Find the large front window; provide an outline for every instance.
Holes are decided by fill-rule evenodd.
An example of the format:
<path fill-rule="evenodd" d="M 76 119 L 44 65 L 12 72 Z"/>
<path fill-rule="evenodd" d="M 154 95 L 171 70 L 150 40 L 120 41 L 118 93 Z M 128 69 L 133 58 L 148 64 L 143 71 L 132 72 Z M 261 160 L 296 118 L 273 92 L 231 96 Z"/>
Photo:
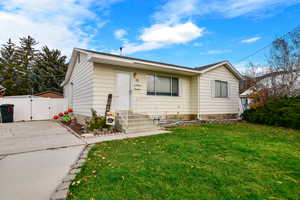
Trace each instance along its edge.
<path fill-rule="evenodd" d="M 166 76 L 152 75 L 148 75 L 147 78 L 147 95 L 167 96 L 178 96 L 179 94 L 179 82 L 177 77 Z"/>

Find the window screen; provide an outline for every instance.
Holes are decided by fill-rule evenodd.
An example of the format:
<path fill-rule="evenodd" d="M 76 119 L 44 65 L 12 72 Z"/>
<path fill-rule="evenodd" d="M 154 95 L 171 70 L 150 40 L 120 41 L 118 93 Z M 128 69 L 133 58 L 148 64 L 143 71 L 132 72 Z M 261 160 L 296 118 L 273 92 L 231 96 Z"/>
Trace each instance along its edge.
<path fill-rule="evenodd" d="M 226 81 L 222 81 L 216 80 L 215 83 L 215 97 L 228 97 L 228 83 Z"/>
<path fill-rule="evenodd" d="M 179 83 L 178 78 L 169 76 L 164 76 L 148 75 L 147 78 L 147 95 L 167 96 L 178 96 L 179 92 Z"/>

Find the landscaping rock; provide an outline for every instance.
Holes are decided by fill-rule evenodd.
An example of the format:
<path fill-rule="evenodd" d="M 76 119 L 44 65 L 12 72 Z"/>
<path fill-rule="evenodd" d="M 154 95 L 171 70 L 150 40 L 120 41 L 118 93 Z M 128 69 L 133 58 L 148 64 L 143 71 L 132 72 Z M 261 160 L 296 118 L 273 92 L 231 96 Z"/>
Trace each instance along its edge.
<path fill-rule="evenodd" d="M 56 190 L 59 191 L 60 190 L 64 190 L 69 188 L 70 182 L 64 182 L 60 183 L 60 184 L 57 188 Z"/>
<path fill-rule="evenodd" d="M 63 182 L 69 182 L 73 180 L 76 176 L 76 174 L 70 174 L 66 176 L 63 180 Z"/>
<path fill-rule="evenodd" d="M 63 189 L 65 190 L 61 190 L 54 192 L 50 199 L 51 200 L 65 200 L 67 197 L 68 193 L 68 189 Z"/>
<path fill-rule="evenodd" d="M 85 159 L 79 159 L 76 164 L 80 165 L 80 166 L 85 163 Z"/>
<path fill-rule="evenodd" d="M 72 169 L 70 172 L 70 174 L 75 174 L 79 173 L 81 169 L 79 168 L 75 168 L 77 169 Z"/>
<path fill-rule="evenodd" d="M 90 133 L 85 133 L 80 136 L 84 137 L 94 137 L 94 134 Z"/>

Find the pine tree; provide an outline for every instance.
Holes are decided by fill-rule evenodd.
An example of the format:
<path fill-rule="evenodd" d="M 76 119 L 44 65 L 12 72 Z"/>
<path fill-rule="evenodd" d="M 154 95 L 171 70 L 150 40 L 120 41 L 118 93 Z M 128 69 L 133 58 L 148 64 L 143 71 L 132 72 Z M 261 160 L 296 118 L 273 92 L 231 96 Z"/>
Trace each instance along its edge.
<path fill-rule="evenodd" d="M 20 38 L 20 45 L 17 49 L 16 51 L 16 55 L 18 60 L 18 64 L 22 69 L 27 71 L 26 74 L 26 78 L 21 82 L 23 82 L 23 86 L 27 87 L 27 94 L 32 94 L 36 91 L 33 90 L 33 84 L 34 86 L 33 80 L 33 66 L 35 63 L 35 57 L 37 56 L 38 52 L 39 51 L 35 49 L 35 47 L 38 43 L 35 39 L 30 36 L 26 36 L 28 37 L 24 37 Z"/>
<path fill-rule="evenodd" d="M 7 43 L 3 45 L 1 49 L 0 50 L 0 84 L 6 88 L 6 95 L 26 94 L 27 90 L 26 86 L 23 85 L 24 81 L 26 81 L 26 77 L 27 71 L 18 64 L 18 59 L 16 55 L 16 45 L 9 39 Z"/>
<path fill-rule="evenodd" d="M 60 51 L 56 49 L 51 50 L 45 45 L 40 52 L 34 47 L 39 43 L 33 38 L 29 36 L 26 37 L 20 38 L 20 46 L 16 45 L 10 40 L 5 44 L 4 44 L 0 50 L 0 85 L 3 85 L 6 89 L 6 95 L 24 95 L 33 94 L 49 90 L 52 91 L 62 92 L 62 88 L 60 86 L 64 78 L 67 69 L 67 65 L 66 61 L 67 57 L 62 55 Z"/>
<path fill-rule="evenodd" d="M 33 72 L 34 80 L 34 88 L 35 92 L 52 91 L 58 92 L 62 92 L 62 89 L 60 85 L 64 79 L 64 75 L 65 75 L 67 69 L 66 56 L 62 56 L 60 51 L 56 49 L 51 50 L 46 46 L 44 46 L 36 58 Z"/>

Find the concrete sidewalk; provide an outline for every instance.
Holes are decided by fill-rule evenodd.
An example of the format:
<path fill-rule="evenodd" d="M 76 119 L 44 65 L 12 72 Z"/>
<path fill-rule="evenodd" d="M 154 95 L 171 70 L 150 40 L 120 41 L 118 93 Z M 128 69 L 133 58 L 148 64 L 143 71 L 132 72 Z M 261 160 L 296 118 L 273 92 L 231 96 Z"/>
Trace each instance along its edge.
<path fill-rule="evenodd" d="M 152 131 L 136 133 L 126 134 L 120 134 L 104 136 L 100 136 L 87 138 L 83 138 L 84 141 L 88 144 L 93 144 L 106 141 L 119 140 L 131 138 L 133 138 L 147 136 L 162 134 L 170 133 L 170 131 L 162 130 L 155 130 L 157 131 Z"/>

